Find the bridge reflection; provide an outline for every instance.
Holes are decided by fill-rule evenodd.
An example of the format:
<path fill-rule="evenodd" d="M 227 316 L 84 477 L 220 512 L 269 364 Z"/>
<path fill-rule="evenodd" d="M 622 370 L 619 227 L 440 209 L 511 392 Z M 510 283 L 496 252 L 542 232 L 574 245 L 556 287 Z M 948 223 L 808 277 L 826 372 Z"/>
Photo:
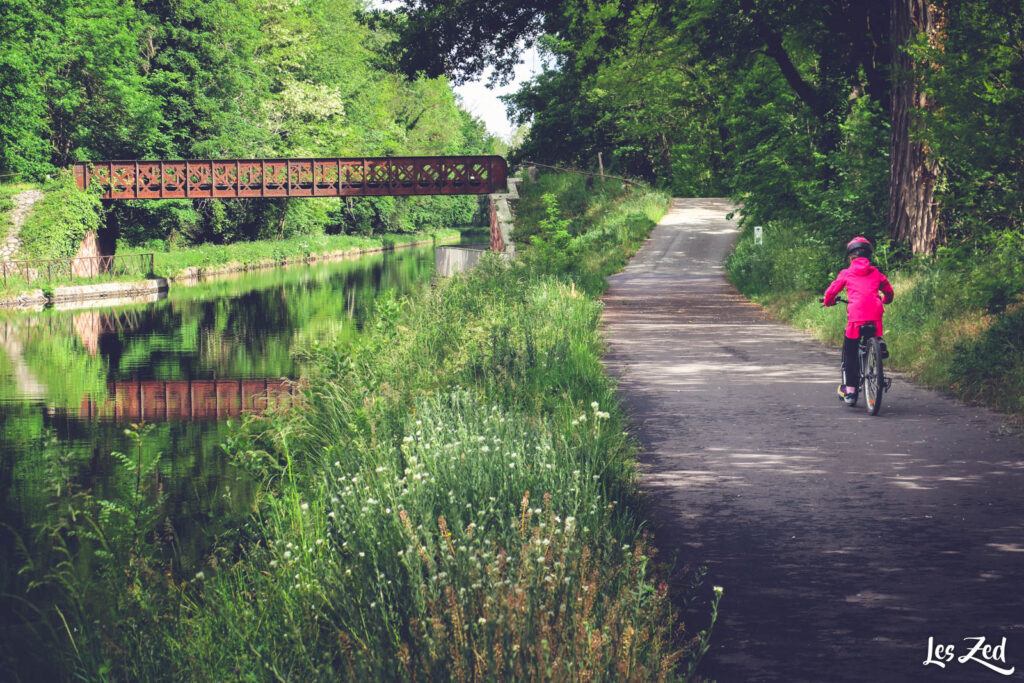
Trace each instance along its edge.
<path fill-rule="evenodd" d="M 83 399 L 79 411 L 79 418 L 132 422 L 221 420 L 240 416 L 244 413 L 261 413 L 272 407 L 281 408 L 293 405 L 297 391 L 295 381 L 287 379 L 233 379 L 229 380 L 162 380 L 112 382 L 108 384 L 109 396 L 97 400 L 90 395 Z"/>

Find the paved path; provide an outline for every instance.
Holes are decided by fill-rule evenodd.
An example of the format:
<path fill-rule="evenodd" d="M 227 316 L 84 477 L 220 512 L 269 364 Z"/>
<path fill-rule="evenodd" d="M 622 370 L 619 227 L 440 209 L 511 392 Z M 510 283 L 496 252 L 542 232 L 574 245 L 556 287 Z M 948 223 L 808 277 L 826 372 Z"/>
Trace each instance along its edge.
<path fill-rule="evenodd" d="M 964 405 L 896 378 L 877 418 L 843 406 L 836 397 L 839 352 L 769 318 L 726 283 L 722 262 L 737 234 L 724 200 L 678 200 L 625 270 L 610 279 L 605 314 L 608 368 L 620 378 L 620 392 L 644 446 L 640 467 L 657 541 L 665 558 L 678 548 L 683 560 L 708 564 L 707 585 L 725 586 L 720 623 L 701 673 L 725 683 L 755 681 L 995 681 L 1024 679 L 1024 438 L 1006 431 L 998 414 Z M 1013 676 L 1003 676 L 973 661 L 924 666 L 929 639 L 955 646 L 956 657 L 969 653 L 968 636 L 985 636 L 997 645 L 1006 637 L 1004 668 L 1016 667 Z"/>

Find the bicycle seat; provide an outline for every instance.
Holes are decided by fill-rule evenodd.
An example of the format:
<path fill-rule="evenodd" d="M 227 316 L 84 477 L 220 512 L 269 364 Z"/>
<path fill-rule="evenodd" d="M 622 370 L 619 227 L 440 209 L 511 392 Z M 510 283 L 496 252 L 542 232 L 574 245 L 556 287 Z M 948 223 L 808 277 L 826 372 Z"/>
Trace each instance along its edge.
<path fill-rule="evenodd" d="M 860 335 L 863 338 L 877 337 L 877 328 L 874 322 L 868 322 L 859 326 Z"/>

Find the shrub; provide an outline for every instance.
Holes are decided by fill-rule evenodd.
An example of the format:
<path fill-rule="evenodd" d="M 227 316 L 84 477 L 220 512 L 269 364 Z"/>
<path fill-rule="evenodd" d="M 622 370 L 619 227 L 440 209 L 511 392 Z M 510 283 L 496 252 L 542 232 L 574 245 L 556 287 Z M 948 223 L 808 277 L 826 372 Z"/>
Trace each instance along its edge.
<path fill-rule="evenodd" d="M 45 195 L 34 206 L 21 229 L 21 254 L 28 258 L 69 258 L 75 255 L 86 233 L 100 229 L 103 210 L 101 203 L 96 194 L 79 190 L 70 172 L 62 171 L 58 176 L 44 186 Z"/>

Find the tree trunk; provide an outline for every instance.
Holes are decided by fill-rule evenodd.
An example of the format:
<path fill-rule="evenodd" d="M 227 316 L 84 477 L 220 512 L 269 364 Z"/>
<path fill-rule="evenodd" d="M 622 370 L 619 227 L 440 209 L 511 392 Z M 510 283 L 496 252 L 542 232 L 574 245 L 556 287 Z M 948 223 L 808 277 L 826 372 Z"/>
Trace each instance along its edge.
<path fill-rule="evenodd" d="M 934 35 L 936 31 L 936 10 L 927 0 L 894 0 L 890 17 L 891 33 L 894 47 L 893 54 L 892 114 L 890 136 L 889 226 L 891 237 L 898 242 L 908 244 L 914 254 L 933 254 L 940 240 L 937 205 L 933 195 L 938 172 L 938 165 L 923 143 L 911 138 L 911 120 L 914 109 L 923 109 L 929 105 L 926 96 L 916 88 L 913 59 L 902 49 L 919 31 Z"/>

